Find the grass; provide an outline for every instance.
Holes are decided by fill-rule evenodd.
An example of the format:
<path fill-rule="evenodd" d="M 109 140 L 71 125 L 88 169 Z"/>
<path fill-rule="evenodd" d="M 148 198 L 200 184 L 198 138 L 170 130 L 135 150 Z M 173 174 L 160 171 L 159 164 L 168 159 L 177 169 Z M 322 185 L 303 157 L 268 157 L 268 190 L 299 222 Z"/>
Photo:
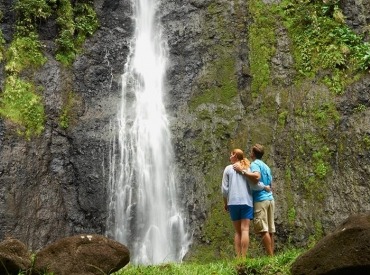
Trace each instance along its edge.
<path fill-rule="evenodd" d="M 275 274 L 284 275 L 290 275 L 290 269 L 292 264 L 300 254 L 301 254 L 305 251 L 293 248 L 279 253 L 272 257 L 265 256 L 261 257 L 243 259 L 223 260 L 207 263 L 195 262 L 173 263 L 167 263 L 159 265 L 134 265 L 130 263 L 120 270 L 111 274 L 116 275 L 155 275 L 159 274 L 164 275 L 235 275 L 233 274 L 242 275 L 246 274 L 263 275 L 271 275 Z M 17 273 L 19 275 L 29 274 L 30 270 Z M 42 275 L 52 275 L 55 273 L 51 272 Z"/>
<path fill-rule="evenodd" d="M 190 263 L 186 262 L 182 263 L 171 263 L 159 265 L 149 265 L 151 266 L 135 265 L 129 264 L 119 271 L 112 274 L 117 275 L 126 275 L 135 274 L 152 275 L 156 274 L 167 275 L 171 275 L 175 274 L 182 275 L 195 275 L 212 274 L 216 275 L 247 274 L 259 274 L 268 275 L 277 274 L 286 275 L 290 274 L 290 269 L 291 265 L 302 252 L 302 250 L 295 249 L 291 249 L 284 252 L 279 253 L 272 257 L 247 258 L 246 260 L 236 259 L 230 261 L 222 260 L 205 264 L 201 263 Z"/>

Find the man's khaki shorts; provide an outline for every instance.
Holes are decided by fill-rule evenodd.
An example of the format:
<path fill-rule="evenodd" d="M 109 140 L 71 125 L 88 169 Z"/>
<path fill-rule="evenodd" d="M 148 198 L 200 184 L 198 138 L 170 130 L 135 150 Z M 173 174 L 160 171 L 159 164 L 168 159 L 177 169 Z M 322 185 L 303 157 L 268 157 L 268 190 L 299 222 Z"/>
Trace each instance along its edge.
<path fill-rule="evenodd" d="M 265 200 L 267 201 L 255 202 L 254 205 L 254 220 L 253 218 L 254 229 L 255 233 L 259 233 L 266 232 L 274 233 L 275 231 L 274 216 L 275 209 L 275 205 L 274 200 L 269 200 L 271 201 Z"/>

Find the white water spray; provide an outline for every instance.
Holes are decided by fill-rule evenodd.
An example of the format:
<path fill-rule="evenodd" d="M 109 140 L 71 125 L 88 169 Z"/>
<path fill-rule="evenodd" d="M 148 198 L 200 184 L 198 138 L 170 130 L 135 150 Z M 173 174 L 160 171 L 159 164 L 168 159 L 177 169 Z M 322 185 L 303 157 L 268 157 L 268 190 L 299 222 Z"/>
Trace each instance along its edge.
<path fill-rule="evenodd" d="M 131 45 L 131 49 L 122 79 L 122 100 L 118 117 L 118 131 L 117 140 L 112 141 L 110 172 L 110 213 L 108 219 L 108 229 L 115 239 L 128 246 L 131 254 L 131 262 L 135 264 L 156 264 L 166 262 L 180 262 L 188 249 L 189 239 L 186 229 L 186 221 L 178 201 L 178 190 L 176 186 L 175 169 L 169 129 L 169 124 L 163 102 L 164 94 L 163 83 L 166 71 L 167 53 L 166 43 L 163 39 L 160 26 L 156 16 L 157 0 L 131 0 L 134 8 L 135 31 Z"/>

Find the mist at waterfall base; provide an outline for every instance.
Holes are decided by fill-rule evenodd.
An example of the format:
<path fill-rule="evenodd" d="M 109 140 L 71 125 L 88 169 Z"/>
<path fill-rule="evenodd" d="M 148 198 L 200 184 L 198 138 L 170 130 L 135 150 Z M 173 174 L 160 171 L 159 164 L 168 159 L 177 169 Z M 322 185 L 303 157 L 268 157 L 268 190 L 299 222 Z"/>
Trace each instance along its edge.
<path fill-rule="evenodd" d="M 111 128 L 114 133 L 111 144 L 109 187 L 110 191 L 109 216 L 107 222 L 107 233 L 128 247 L 130 251 L 131 264 L 158 264 L 166 262 L 180 262 L 188 250 L 190 240 L 187 225 L 187 220 L 179 203 L 179 195 L 176 178 L 176 166 L 174 162 L 169 125 L 163 100 L 164 94 L 164 81 L 168 56 L 167 44 L 163 39 L 160 24 L 156 17 L 158 2 L 153 0 L 132 0 L 133 18 L 135 25 L 135 32 L 131 42 L 130 54 L 126 63 L 122 77 L 122 102 L 120 103 L 117 121 L 112 122 Z"/>

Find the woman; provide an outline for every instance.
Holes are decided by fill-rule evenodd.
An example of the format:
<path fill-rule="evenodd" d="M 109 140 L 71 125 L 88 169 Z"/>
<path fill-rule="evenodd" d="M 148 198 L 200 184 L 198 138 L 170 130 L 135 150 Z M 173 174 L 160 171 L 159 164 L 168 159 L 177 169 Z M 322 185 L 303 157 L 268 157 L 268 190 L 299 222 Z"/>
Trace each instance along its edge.
<path fill-rule="evenodd" d="M 245 158 L 242 150 L 238 149 L 234 149 L 230 155 L 230 160 L 231 164 L 226 167 L 223 174 L 222 185 L 222 191 L 224 203 L 224 209 L 229 212 L 235 230 L 234 243 L 235 251 L 237 257 L 246 257 L 249 244 L 249 230 L 250 220 L 253 219 L 253 206 L 252 191 L 247 179 L 244 175 L 249 168 L 250 164 L 249 160 Z M 233 164 L 239 164 L 242 168 L 243 174 L 234 170 Z M 260 187 L 256 186 L 256 188 L 264 188 Z"/>

